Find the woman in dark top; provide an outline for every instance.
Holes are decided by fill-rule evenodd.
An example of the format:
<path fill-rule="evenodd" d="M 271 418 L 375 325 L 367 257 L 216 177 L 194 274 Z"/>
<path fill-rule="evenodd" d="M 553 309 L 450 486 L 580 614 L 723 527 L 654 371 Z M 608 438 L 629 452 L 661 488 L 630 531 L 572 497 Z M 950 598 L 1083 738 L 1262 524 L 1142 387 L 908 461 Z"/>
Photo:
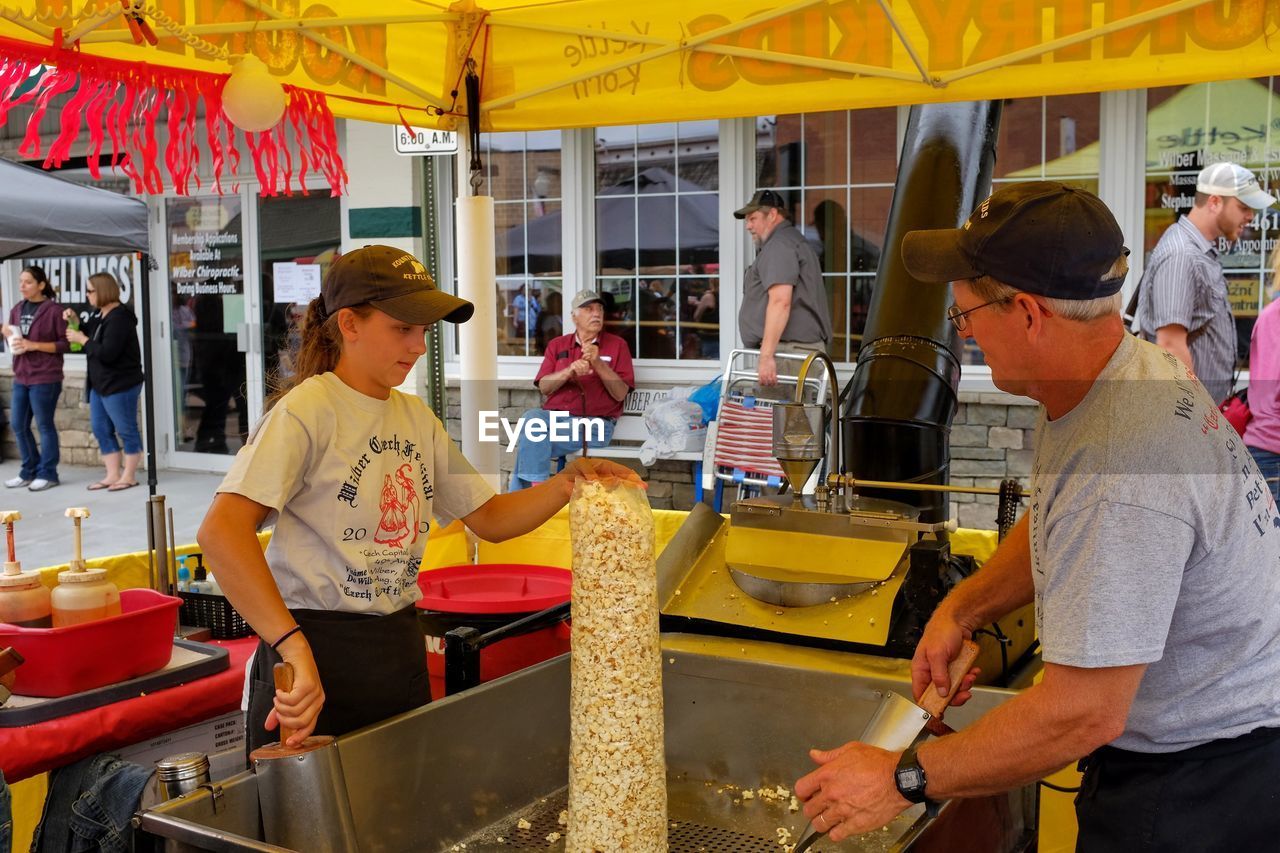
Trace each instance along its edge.
<path fill-rule="evenodd" d="M 69 350 L 62 310 L 55 300 L 55 293 L 43 269 L 35 265 L 23 269 L 19 277 L 19 289 L 23 298 L 10 312 L 9 321 L 0 328 L 13 354 L 14 383 L 10 419 L 21 457 L 21 473 L 3 483 L 8 488 L 26 487 L 33 491 L 41 491 L 59 484 L 57 469 L 60 458 L 60 448 L 54 417 L 63 382 L 63 354 Z M 38 449 L 31 427 L 33 416 L 40 437 Z"/>
<path fill-rule="evenodd" d="M 89 390 L 91 428 L 99 444 L 106 471 L 104 479 L 87 486 L 91 490 L 121 491 L 137 485 L 136 473 L 141 460 L 142 446 L 137 418 L 138 400 L 144 378 L 136 329 L 137 320 L 131 309 L 120 302 L 120 289 L 117 280 L 110 273 L 98 273 L 90 277 L 87 291 L 90 304 L 99 309 L 85 323 L 83 331 L 68 329 L 65 334 L 69 342 L 82 344 L 87 360 L 87 386 Z"/>

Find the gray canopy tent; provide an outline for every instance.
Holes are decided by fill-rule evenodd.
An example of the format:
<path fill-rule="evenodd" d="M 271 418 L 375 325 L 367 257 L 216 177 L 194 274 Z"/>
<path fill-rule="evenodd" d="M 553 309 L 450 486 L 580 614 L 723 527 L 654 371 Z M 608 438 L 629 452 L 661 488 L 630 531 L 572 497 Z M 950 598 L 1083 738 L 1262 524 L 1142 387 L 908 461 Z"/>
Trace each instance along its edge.
<path fill-rule="evenodd" d="M 157 481 L 149 297 L 150 254 L 146 205 L 143 200 L 72 182 L 45 171 L 0 159 L 0 260 L 125 252 L 141 252 L 138 300 L 141 310 L 144 387 L 144 409 L 148 483 L 152 497 L 156 492 Z"/>

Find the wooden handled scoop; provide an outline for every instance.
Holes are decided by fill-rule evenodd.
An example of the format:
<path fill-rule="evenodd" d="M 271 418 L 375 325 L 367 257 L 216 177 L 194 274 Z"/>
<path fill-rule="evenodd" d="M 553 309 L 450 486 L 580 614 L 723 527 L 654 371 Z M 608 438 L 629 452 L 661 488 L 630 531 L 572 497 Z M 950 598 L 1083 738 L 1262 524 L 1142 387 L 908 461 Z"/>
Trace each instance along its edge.
<path fill-rule="evenodd" d="M 280 741 L 254 750 L 249 756 L 255 775 L 265 839 L 268 843 L 294 850 L 322 853 L 345 853 L 359 849 L 350 803 L 336 739 L 331 736 L 311 736 L 295 747 L 286 744 L 295 731 L 280 723 Z M 277 690 L 289 691 L 293 688 L 294 672 L 291 664 L 283 662 L 274 665 L 273 678 Z"/>
<path fill-rule="evenodd" d="M 315 735 L 306 738 L 298 747 L 288 746 L 287 741 L 297 732 L 281 722 L 279 726 L 280 741 L 255 749 L 250 755 L 250 761 L 268 760 L 290 756 L 294 756 L 330 745 L 336 740 L 333 736 Z M 274 687 L 278 690 L 288 692 L 292 690 L 294 681 L 294 670 L 291 664 L 285 662 L 275 663 L 273 670 Z"/>
<path fill-rule="evenodd" d="M 948 665 L 949 689 L 946 695 L 940 695 L 931 685 L 927 687 L 918 704 L 895 692 L 885 692 L 880 703 L 858 740 L 893 752 L 905 751 L 917 741 L 930 735 L 951 733 L 951 729 L 943 724 L 941 718 L 979 654 L 978 644 L 966 639 L 957 657 Z M 811 823 L 802 833 L 793 853 L 803 853 L 831 826 L 824 826 L 821 831 Z"/>

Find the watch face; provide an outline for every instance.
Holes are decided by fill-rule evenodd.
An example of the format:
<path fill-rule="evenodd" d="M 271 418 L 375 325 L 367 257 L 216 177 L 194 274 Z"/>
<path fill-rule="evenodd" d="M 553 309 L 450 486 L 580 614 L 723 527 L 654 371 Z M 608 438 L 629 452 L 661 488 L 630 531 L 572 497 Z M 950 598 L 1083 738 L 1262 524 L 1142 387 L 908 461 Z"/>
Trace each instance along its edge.
<path fill-rule="evenodd" d="M 897 769 L 895 776 L 896 786 L 900 794 L 910 802 L 919 803 L 925 800 L 926 777 L 924 771 L 919 766 L 908 766 Z"/>
<path fill-rule="evenodd" d="M 925 783 L 925 776 L 922 770 L 916 767 L 902 769 L 898 771 L 897 776 L 899 783 L 903 788 L 912 789 L 923 787 Z"/>

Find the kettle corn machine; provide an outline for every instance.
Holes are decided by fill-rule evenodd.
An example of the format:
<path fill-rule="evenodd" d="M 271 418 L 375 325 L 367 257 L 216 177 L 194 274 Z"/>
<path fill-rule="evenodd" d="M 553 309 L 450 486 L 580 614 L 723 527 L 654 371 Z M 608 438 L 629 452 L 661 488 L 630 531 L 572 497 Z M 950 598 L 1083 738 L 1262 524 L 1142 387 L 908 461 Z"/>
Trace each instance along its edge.
<path fill-rule="evenodd" d="M 825 460 L 826 474 L 811 492 L 744 499 L 733 505 L 728 519 L 699 504 L 658 558 L 670 850 L 776 852 L 798 839 L 806 823 L 789 787 L 813 767 L 807 750 L 856 739 L 891 693 L 911 697 L 909 659 L 923 626 L 944 594 L 975 565 L 950 553 L 954 526 L 947 514 L 947 439 L 959 378 L 957 344 L 945 317 L 946 289 L 913 285 L 894 250 L 906 229 L 956 226 L 989 187 L 999 104 L 943 104 L 912 108 L 881 268 L 855 376 L 829 411 L 799 403 L 774 406 L 773 450 L 792 483 L 804 483 Z M 332 809 L 317 809 L 309 839 L 330 838 L 329 850 L 452 851 L 561 850 L 569 753 L 569 660 L 564 655 L 337 739 L 336 749 L 342 772 Z M 836 844 L 823 838 L 812 849 L 820 851 L 1019 851 L 1034 846 L 1035 786 L 995 796 L 950 802 L 934 813 L 916 805 L 880 830 Z M 139 814 L 144 849 L 246 851 L 302 849 L 286 838 L 265 838 L 261 778 L 249 771 Z M 988 683 L 1002 676 L 1031 644 L 1031 617 L 983 633 L 981 665 Z M 989 683 L 946 718 L 958 730 L 1015 694 Z M 1002 523 L 1010 522 L 1017 489 L 1003 487 Z M 834 370 L 824 356 L 807 361 L 804 370 Z"/>

